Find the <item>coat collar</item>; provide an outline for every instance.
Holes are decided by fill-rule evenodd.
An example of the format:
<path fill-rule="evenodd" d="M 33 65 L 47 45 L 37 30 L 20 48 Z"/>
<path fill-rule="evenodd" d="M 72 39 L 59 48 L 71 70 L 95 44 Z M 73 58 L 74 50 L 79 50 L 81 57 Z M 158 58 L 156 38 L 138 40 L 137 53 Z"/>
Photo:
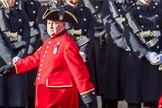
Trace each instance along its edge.
<path fill-rule="evenodd" d="M 152 1 L 149 6 L 148 4 L 148 6 L 143 3 L 139 1 L 138 2 L 137 0 L 136 5 L 140 7 L 140 9 L 144 10 L 145 11 L 152 11 L 153 7 Z"/>

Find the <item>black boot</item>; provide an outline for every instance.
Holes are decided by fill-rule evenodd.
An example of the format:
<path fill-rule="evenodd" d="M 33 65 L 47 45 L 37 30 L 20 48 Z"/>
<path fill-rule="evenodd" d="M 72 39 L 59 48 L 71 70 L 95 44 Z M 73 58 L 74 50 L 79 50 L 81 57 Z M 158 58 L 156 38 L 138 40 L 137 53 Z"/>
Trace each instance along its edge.
<path fill-rule="evenodd" d="M 35 106 L 34 96 L 30 96 L 29 98 L 28 96 L 28 107 L 26 108 L 34 108 Z"/>
<path fill-rule="evenodd" d="M 103 106 L 103 108 L 117 108 L 118 104 L 118 100 L 112 99 L 108 100 L 106 100 Z"/>

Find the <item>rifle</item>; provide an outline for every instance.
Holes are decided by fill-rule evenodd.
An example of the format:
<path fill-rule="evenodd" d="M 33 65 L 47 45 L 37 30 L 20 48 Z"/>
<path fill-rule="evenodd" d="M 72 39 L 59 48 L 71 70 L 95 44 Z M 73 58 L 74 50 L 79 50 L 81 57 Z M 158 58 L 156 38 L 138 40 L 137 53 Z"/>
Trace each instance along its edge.
<path fill-rule="evenodd" d="M 4 10 L 2 8 L 0 11 L 0 25 L 1 31 L 5 31 L 9 30 L 9 28 L 7 20 L 5 16 Z"/>
<path fill-rule="evenodd" d="M 120 15 L 115 4 L 113 0 L 108 0 L 108 1 L 110 8 L 110 9 L 112 13 L 113 18 L 115 18 L 119 16 Z"/>

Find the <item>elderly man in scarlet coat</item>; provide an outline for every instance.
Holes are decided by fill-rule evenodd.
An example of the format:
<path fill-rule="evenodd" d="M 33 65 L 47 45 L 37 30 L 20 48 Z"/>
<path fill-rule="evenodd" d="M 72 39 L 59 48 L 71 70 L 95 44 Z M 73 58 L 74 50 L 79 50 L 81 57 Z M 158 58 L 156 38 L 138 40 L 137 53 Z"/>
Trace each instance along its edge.
<path fill-rule="evenodd" d="M 39 67 L 35 83 L 36 89 L 35 108 L 78 108 L 78 90 L 84 102 L 88 108 L 96 108 L 97 104 L 96 103 L 96 97 L 93 84 L 89 81 L 89 75 L 86 67 L 79 53 L 79 50 L 77 46 L 65 31 L 65 28 L 66 22 L 76 22 L 77 24 L 77 20 L 75 16 L 71 13 L 62 9 L 51 9 L 53 10 L 48 10 L 44 13 L 43 18 L 47 23 L 47 31 L 50 36 L 50 37 L 45 40 L 43 45 L 32 55 L 30 55 L 23 59 L 13 64 L 7 65 L 0 68 L 0 74 L 9 75 L 15 74 L 19 74 L 25 72 L 26 72 L 31 69 L 38 66 Z M 12 71 L 15 70 L 14 72 Z"/>

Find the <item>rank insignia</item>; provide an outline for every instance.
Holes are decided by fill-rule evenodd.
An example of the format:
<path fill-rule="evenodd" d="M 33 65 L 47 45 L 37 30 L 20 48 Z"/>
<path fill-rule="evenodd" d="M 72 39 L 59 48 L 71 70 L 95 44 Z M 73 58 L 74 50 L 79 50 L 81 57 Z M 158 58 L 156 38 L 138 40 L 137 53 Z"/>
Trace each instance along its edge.
<path fill-rule="evenodd" d="M 58 41 L 54 46 L 53 54 L 57 54 L 58 49 L 60 44 L 60 41 Z"/>

